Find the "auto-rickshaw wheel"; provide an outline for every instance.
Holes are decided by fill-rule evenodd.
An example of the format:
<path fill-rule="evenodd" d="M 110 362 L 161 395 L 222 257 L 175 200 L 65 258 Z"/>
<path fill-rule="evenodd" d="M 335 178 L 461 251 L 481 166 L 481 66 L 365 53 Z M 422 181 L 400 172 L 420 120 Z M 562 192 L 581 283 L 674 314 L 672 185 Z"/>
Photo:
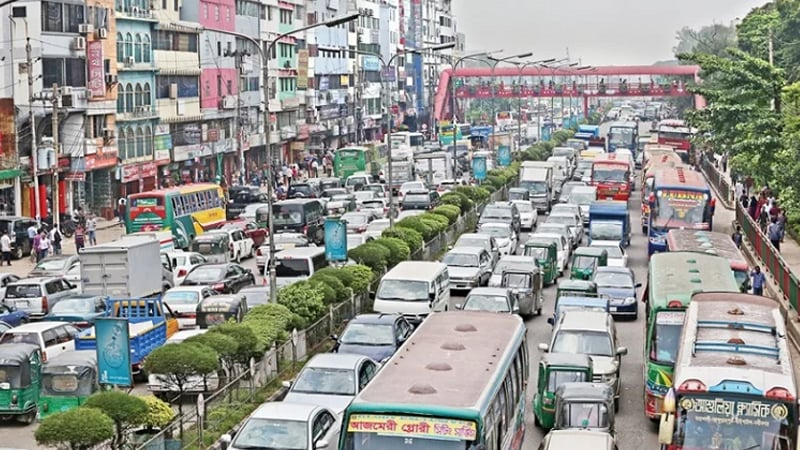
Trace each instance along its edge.
<path fill-rule="evenodd" d="M 17 416 L 17 421 L 24 424 L 28 425 L 32 424 L 35 420 L 36 419 L 37 411 L 35 408 L 34 410 L 28 413 L 23 415 Z"/>
<path fill-rule="evenodd" d="M 614 408 L 616 414 L 619 410 L 620 403 L 620 399 L 618 396 L 614 401 Z"/>
<path fill-rule="evenodd" d="M 542 428 L 542 425 L 538 418 L 538 417 L 534 411 L 534 425 L 537 427 Z"/>

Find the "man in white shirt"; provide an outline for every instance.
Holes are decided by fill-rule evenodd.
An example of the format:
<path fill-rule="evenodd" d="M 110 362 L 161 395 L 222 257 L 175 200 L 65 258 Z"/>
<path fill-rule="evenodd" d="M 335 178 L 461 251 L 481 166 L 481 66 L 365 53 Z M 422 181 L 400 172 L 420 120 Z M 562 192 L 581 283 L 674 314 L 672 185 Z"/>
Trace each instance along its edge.
<path fill-rule="evenodd" d="M 0 265 L 1 267 L 3 262 L 7 262 L 8 266 L 11 266 L 11 240 L 9 236 L 8 230 L 6 230 L 0 238 L 0 250 L 2 253 L 2 260 L 0 260 Z"/>

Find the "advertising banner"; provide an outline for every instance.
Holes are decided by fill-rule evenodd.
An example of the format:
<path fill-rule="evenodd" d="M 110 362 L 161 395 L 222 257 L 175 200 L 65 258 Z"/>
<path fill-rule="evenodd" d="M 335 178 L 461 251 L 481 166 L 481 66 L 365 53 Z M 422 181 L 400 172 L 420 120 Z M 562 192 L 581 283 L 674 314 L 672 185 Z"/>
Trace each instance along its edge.
<path fill-rule="evenodd" d="M 308 89 L 309 56 L 309 50 L 299 50 L 297 53 L 298 57 L 298 61 L 297 76 L 296 81 L 297 89 Z"/>
<path fill-rule="evenodd" d="M 332 262 L 347 261 L 347 231 L 345 223 L 337 218 L 327 218 L 325 224 L 324 230 L 325 240 L 325 251 L 326 259 Z"/>
<path fill-rule="evenodd" d="M 512 159 L 511 150 L 510 146 L 506 145 L 502 145 L 497 148 L 497 156 L 499 165 L 505 167 L 510 166 Z"/>
<path fill-rule="evenodd" d="M 472 167 L 473 175 L 476 180 L 482 181 L 486 179 L 487 175 L 487 164 L 485 156 L 473 156 L 472 163 Z"/>
<path fill-rule="evenodd" d="M 130 355 L 130 334 L 127 320 L 122 318 L 97 318 L 94 327 L 95 334 L 97 358 L 99 374 L 99 383 L 104 384 L 122 386 L 133 386 Z"/>
<path fill-rule="evenodd" d="M 104 97 L 106 92 L 103 56 L 103 41 L 97 40 L 88 42 L 86 51 L 87 59 L 87 66 L 88 78 L 87 87 L 92 97 Z"/>

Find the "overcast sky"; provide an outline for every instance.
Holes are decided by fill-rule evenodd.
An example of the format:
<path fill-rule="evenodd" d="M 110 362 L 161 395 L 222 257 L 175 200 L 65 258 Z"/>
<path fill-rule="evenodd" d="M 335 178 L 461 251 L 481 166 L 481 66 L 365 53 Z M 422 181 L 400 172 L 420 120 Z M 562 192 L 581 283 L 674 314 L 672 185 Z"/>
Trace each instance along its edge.
<path fill-rule="evenodd" d="M 744 17 L 753 7 L 765 4 L 766 0 L 647 0 L 638 2 L 627 0 L 453 0 L 452 4 L 456 14 L 458 31 L 465 33 L 468 52 L 503 49 L 505 56 L 532 51 L 537 58 L 565 57 L 568 47 L 570 57 L 588 65 L 629 65 L 650 64 L 656 61 L 671 59 L 676 31 L 687 25 L 695 28 L 714 23 L 728 24 L 734 19 Z"/>

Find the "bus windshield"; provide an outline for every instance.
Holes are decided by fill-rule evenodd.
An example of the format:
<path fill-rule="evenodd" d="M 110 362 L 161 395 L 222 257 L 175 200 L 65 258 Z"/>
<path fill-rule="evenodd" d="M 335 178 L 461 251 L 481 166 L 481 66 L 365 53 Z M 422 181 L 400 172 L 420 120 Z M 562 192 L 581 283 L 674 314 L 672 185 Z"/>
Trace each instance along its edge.
<path fill-rule="evenodd" d="M 740 398 L 722 394 L 726 396 L 700 395 L 681 396 L 678 400 L 677 440 L 683 449 L 739 449 L 790 450 L 789 425 L 794 422 L 795 405 L 768 401 L 762 398 Z"/>
<path fill-rule="evenodd" d="M 592 175 L 592 180 L 598 182 L 626 182 L 628 177 L 627 174 L 627 170 L 626 166 L 611 164 L 602 164 L 594 163 Z"/>
<path fill-rule="evenodd" d="M 351 450 L 405 450 L 411 448 L 415 450 L 463 450 L 468 448 L 468 442 L 475 440 L 477 433 L 477 426 L 475 422 L 454 419 L 427 417 L 395 416 L 379 416 L 355 414 L 350 416 L 347 426 L 347 433 L 344 448 Z"/>
<path fill-rule="evenodd" d="M 548 190 L 548 183 L 545 181 L 522 181 L 519 183 L 519 187 L 527 189 L 530 193 L 534 195 L 539 194 L 546 194 Z"/>
<path fill-rule="evenodd" d="M 656 218 L 661 226 L 667 226 L 668 222 L 677 225 L 681 223 L 693 225 L 707 222 L 706 217 L 706 207 L 710 196 L 704 192 L 661 189 L 656 191 Z"/>
<path fill-rule="evenodd" d="M 609 134 L 609 140 L 610 144 L 619 145 L 632 145 L 634 142 L 634 136 L 633 129 L 625 127 L 611 127 Z"/>
<path fill-rule="evenodd" d="M 680 335 L 682 330 L 685 313 L 685 311 L 679 310 L 676 311 L 665 310 L 657 312 L 655 322 L 652 333 L 652 342 L 650 354 L 650 358 L 653 362 L 672 365 L 675 361 L 680 343 Z"/>

